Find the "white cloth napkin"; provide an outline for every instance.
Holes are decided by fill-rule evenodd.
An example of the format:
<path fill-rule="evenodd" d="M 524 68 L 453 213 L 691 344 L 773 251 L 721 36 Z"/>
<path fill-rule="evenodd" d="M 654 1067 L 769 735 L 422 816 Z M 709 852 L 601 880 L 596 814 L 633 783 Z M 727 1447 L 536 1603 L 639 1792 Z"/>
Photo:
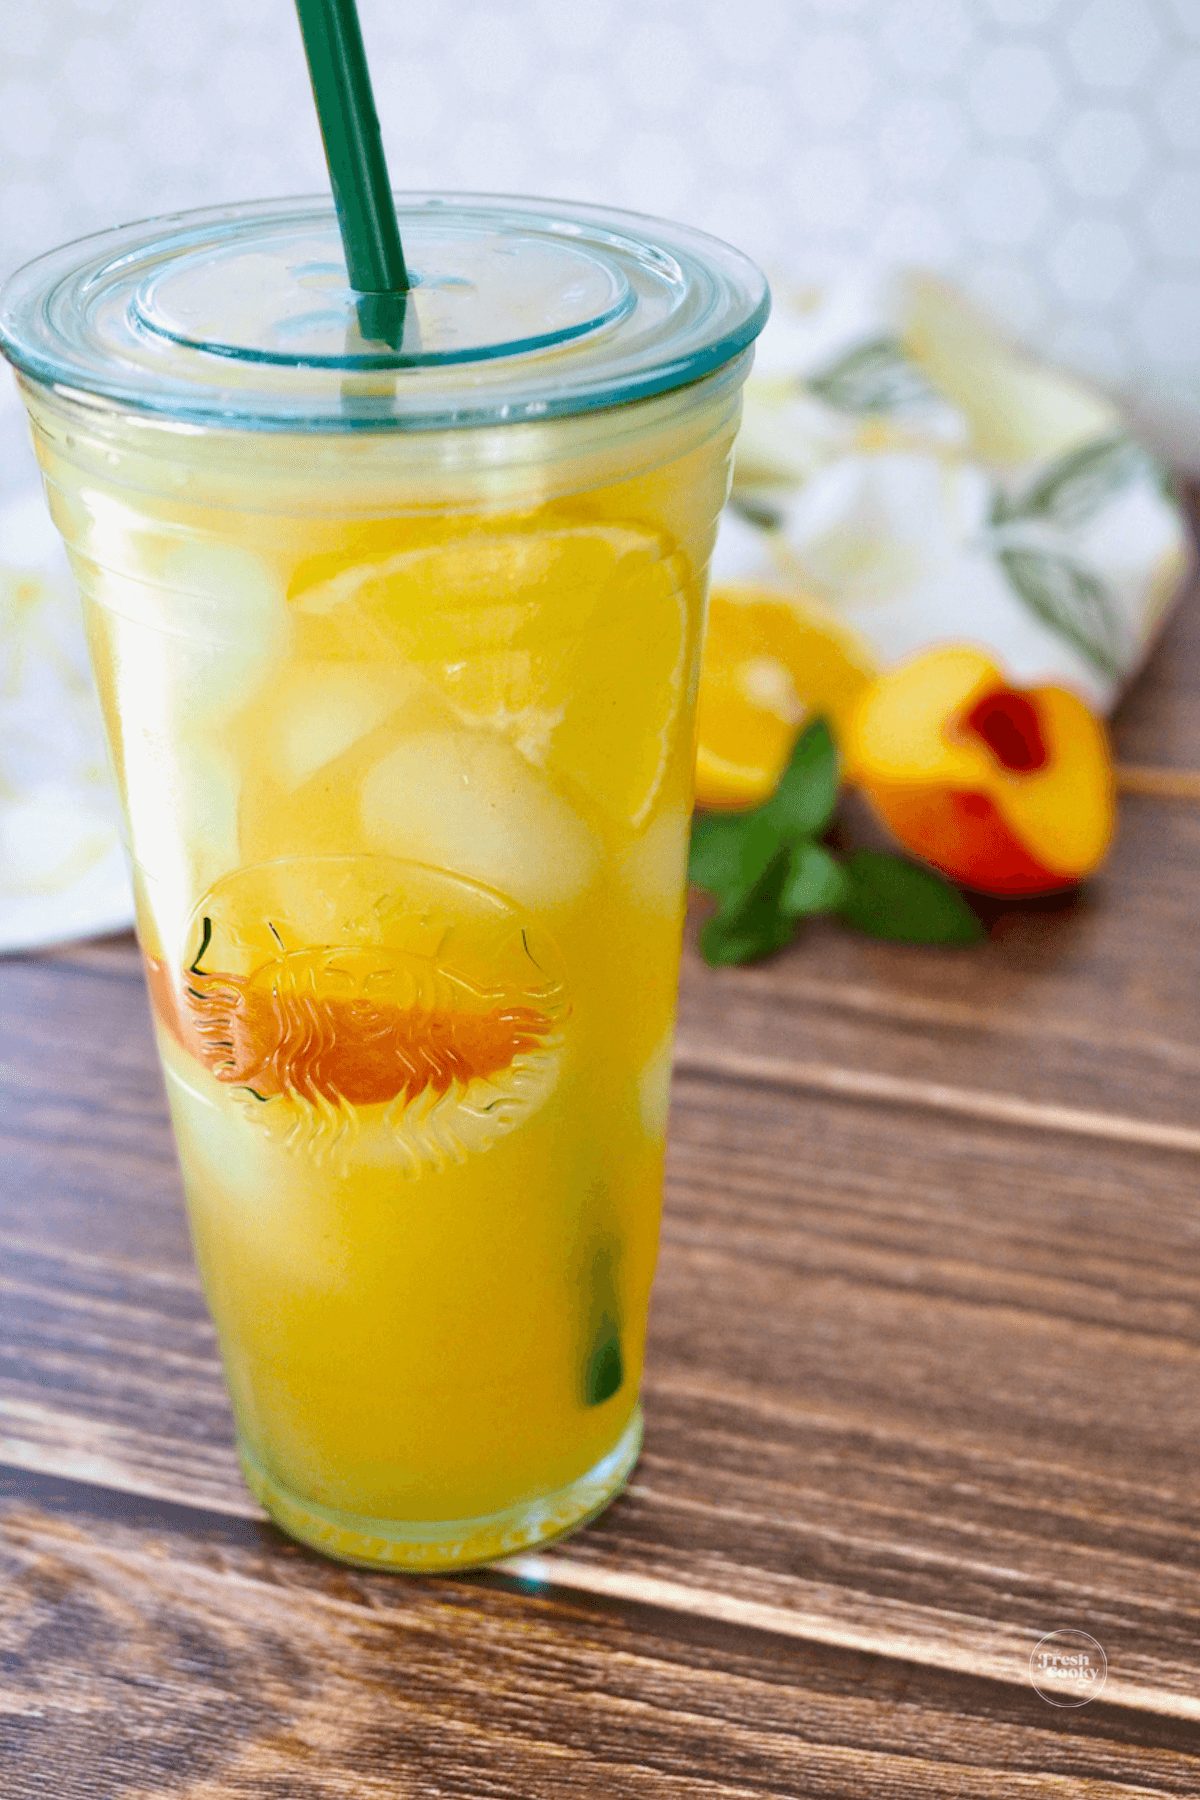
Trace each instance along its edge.
<path fill-rule="evenodd" d="M 132 894 L 119 832 L 119 811 L 106 759 L 100 716 L 87 658 L 78 597 L 62 546 L 49 518 L 32 459 L 15 432 L 9 430 L 3 496 L 0 500 L 0 953 L 127 929 L 133 922 Z M 10 415 L 17 398 L 5 370 L 0 405 Z"/>
<path fill-rule="evenodd" d="M 1163 472 L 1129 434 L 1118 411 L 1077 381 L 1036 363 L 1001 339 L 954 293 L 931 276 L 896 273 L 777 297 L 747 389 L 730 506 L 723 517 L 713 569 L 713 583 L 754 584 L 820 599 L 856 629 L 884 670 L 938 643 L 967 642 L 987 648 L 1017 686 L 1068 686 L 1100 714 L 1110 712 L 1123 685 L 1140 666 L 1188 567 L 1190 536 Z"/>

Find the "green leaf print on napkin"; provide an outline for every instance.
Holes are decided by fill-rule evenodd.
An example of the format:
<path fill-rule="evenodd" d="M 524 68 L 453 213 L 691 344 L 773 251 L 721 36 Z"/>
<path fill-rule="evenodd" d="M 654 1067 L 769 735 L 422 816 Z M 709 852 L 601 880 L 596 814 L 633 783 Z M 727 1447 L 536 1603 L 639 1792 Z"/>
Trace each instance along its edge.
<path fill-rule="evenodd" d="M 937 402 L 939 396 L 912 362 L 898 338 L 882 337 L 860 345 L 817 374 L 807 377 L 805 384 L 810 391 L 838 411 L 859 414 L 889 413 Z"/>
<path fill-rule="evenodd" d="M 1098 579 L 1060 555 L 1039 549 L 1008 547 L 997 550 L 998 559 L 1012 587 L 1033 612 L 1059 634 L 1077 647 L 1103 676 L 1118 679 L 1125 667 L 1120 631 L 1106 589 Z"/>
<path fill-rule="evenodd" d="M 1135 440 L 1123 435 L 1091 441 L 1065 455 L 1048 468 L 1031 488 L 1019 497 L 999 497 L 993 513 L 993 523 L 1002 524 L 1024 519 L 1044 521 L 1066 530 L 1075 529 L 1097 515 L 1115 494 L 1138 481 L 1147 480 L 1157 485 L 1157 472 L 1146 452 Z"/>

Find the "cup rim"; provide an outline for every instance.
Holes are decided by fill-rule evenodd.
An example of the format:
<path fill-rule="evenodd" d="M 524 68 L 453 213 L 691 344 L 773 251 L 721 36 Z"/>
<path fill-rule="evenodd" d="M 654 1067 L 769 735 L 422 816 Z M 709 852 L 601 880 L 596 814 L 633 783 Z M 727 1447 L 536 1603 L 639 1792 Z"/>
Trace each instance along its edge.
<path fill-rule="evenodd" d="M 27 379 L 76 399 L 180 424 L 250 431 L 412 431 L 504 424 L 569 416 L 621 406 L 692 384 L 740 357 L 761 331 L 771 306 L 767 280 L 750 258 L 706 232 L 621 209 L 523 196 L 423 192 L 395 195 L 418 281 L 410 301 L 416 329 L 387 342 L 362 337 L 360 298 L 337 284 L 336 259 L 341 255 L 334 208 L 327 195 L 240 203 L 145 219 L 73 241 L 27 263 L 0 289 L 0 350 Z M 322 269 L 336 292 L 323 312 L 296 313 L 299 269 Z M 454 271 L 457 257 L 475 278 L 422 278 L 422 261 Z M 287 261 L 324 245 L 327 258 Z M 310 337 L 289 351 L 285 330 Z M 204 308 L 227 321 L 213 330 L 205 321 Z M 351 319 L 339 351 L 337 319 Z M 493 329 L 492 313 L 517 322 Z"/>

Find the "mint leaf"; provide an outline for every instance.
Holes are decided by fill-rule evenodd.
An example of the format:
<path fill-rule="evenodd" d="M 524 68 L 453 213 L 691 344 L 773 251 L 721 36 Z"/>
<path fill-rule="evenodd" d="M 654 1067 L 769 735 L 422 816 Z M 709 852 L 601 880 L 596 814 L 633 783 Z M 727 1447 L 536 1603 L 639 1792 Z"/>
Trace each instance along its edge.
<path fill-rule="evenodd" d="M 741 897 L 754 886 L 780 847 L 778 834 L 761 809 L 751 813 L 736 815 L 706 815 L 693 819 L 688 874 L 693 883 L 724 900 Z"/>
<path fill-rule="evenodd" d="M 831 853 L 819 845 L 809 842 L 801 842 L 791 851 L 790 866 L 781 893 L 780 905 L 782 911 L 794 920 L 810 915 L 838 910 L 847 896 L 848 886 L 845 874 Z"/>
<path fill-rule="evenodd" d="M 790 872 L 790 858 L 786 849 L 779 849 L 760 879 L 747 893 L 729 899 L 700 931 L 700 949 L 710 966 L 737 964 L 761 959 L 784 947 L 793 937 L 794 921 L 781 907 L 781 894 Z"/>
<path fill-rule="evenodd" d="M 975 944 L 986 936 L 980 921 L 956 889 L 932 871 L 895 856 L 865 850 L 855 853 L 842 868 L 848 890 L 837 911 L 843 922 L 873 937 L 902 942 L 918 943 Z"/>
<path fill-rule="evenodd" d="M 749 817 L 741 840 L 736 891 L 740 894 L 748 893 L 764 874 L 779 850 L 779 838 L 772 821 L 760 810 Z"/>
<path fill-rule="evenodd" d="M 582 1371 L 583 1400 L 586 1406 L 600 1405 L 617 1393 L 623 1383 L 625 1374 L 621 1341 L 620 1314 L 615 1292 L 613 1251 L 606 1245 L 601 1243 L 593 1249 L 587 1286 L 588 1304 L 587 1350 Z"/>
<path fill-rule="evenodd" d="M 624 1380 L 623 1360 L 619 1332 L 614 1322 L 606 1317 L 602 1322 L 601 1327 L 586 1363 L 584 1373 L 584 1404 L 590 1406 L 599 1405 L 617 1393 Z"/>
<path fill-rule="evenodd" d="M 740 874 L 742 847 L 748 820 L 755 815 L 695 814 L 692 821 L 687 878 L 695 885 L 718 896 L 736 890 Z"/>
<path fill-rule="evenodd" d="M 825 721 L 818 717 L 801 735 L 775 792 L 759 810 L 770 822 L 780 837 L 814 837 L 827 828 L 833 815 L 839 788 L 839 766 L 836 748 Z"/>
<path fill-rule="evenodd" d="M 835 858 L 810 840 L 828 825 L 836 804 L 839 776 L 837 751 L 826 724 L 818 718 L 802 735 L 773 796 L 754 812 L 737 815 L 701 815 L 693 820 L 689 865 L 691 882 L 718 897 L 721 909 L 701 930 L 700 948 L 712 966 L 748 962 L 771 954 L 789 943 L 799 917 L 835 908 L 845 887 Z"/>
<path fill-rule="evenodd" d="M 795 840 L 816 836 L 828 826 L 835 808 L 839 784 L 838 756 L 825 721 L 817 718 L 801 736 L 774 794 L 760 807 L 748 813 L 696 815 L 692 823 L 688 878 L 697 886 L 724 898 L 744 893 L 760 878 L 776 850 Z"/>
<path fill-rule="evenodd" d="M 706 961 L 714 966 L 746 963 L 770 956 L 790 943 L 800 919 L 833 912 L 846 924 L 876 938 L 915 943 L 975 944 L 985 936 L 981 923 L 957 890 L 934 872 L 902 858 L 860 850 L 843 865 L 816 838 L 829 824 L 836 804 L 839 773 L 836 748 L 824 721 L 817 719 L 802 736 L 773 797 L 750 813 L 700 815 L 693 819 L 689 865 L 690 880 L 718 898 L 718 911 L 700 930 L 700 949 Z"/>

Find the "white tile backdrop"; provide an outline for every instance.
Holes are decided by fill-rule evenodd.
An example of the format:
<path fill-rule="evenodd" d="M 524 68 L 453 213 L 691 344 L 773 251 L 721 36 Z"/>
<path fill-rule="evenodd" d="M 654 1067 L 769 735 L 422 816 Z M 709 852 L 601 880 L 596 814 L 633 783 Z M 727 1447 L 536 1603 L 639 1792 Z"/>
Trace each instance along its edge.
<path fill-rule="evenodd" d="M 394 184 L 534 192 L 593 199 L 676 216 L 733 239 L 784 281 L 861 260 L 912 261 L 946 267 L 1031 342 L 1146 399 L 1163 433 L 1200 466 L 1200 0 L 492 0 L 359 0 Z M 326 179 L 290 0 L 3 0 L 0 36 L 0 273 L 58 241 L 126 218 L 209 202 L 321 189 Z"/>

